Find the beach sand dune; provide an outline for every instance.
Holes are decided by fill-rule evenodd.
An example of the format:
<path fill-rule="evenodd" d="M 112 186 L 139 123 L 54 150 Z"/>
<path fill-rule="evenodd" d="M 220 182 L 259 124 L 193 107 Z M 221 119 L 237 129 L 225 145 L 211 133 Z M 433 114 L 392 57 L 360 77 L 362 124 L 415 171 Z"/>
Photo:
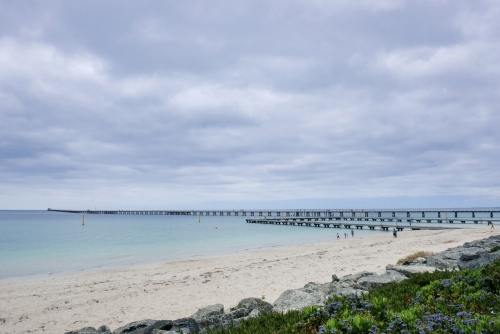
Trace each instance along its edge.
<path fill-rule="evenodd" d="M 399 233 L 397 238 L 393 238 L 391 233 L 382 234 L 360 238 L 334 240 L 330 242 L 252 250 L 224 255 L 202 257 L 183 260 L 77 272 L 16 279 L 0 280 L 0 333 L 60 333 L 88 326 L 96 327 L 107 324 L 112 330 L 127 323 L 142 319 L 175 319 L 191 315 L 200 307 L 221 302 L 227 308 L 235 306 L 240 299 L 247 297 L 264 297 L 267 302 L 274 302 L 281 293 L 288 289 L 300 288 L 310 281 L 323 283 L 331 280 L 332 273 L 342 276 L 364 270 L 375 271 L 383 270 L 387 264 L 393 264 L 401 257 L 421 250 L 437 252 L 498 233 L 481 226 L 480 228 L 442 231 L 411 231 Z"/>

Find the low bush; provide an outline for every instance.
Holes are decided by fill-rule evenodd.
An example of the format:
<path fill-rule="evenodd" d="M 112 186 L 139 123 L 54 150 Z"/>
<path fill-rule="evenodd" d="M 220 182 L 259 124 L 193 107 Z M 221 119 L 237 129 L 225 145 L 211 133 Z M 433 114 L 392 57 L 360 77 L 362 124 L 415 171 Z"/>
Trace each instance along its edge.
<path fill-rule="evenodd" d="M 433 252 L 421 251 L 417 251 L 419 252 L 416 252 L 398 260 L 397 263 L 398 264 L 404 263 L 405 262 L 414 260 L 420 257 L 427 257 L 434 254 Z"/>
<path fill-rule="evenodd" d="M 500 246 L 494 246 L 494 247 L 490 249 L 490 253 L 492 253 L 500 250 Z"/>

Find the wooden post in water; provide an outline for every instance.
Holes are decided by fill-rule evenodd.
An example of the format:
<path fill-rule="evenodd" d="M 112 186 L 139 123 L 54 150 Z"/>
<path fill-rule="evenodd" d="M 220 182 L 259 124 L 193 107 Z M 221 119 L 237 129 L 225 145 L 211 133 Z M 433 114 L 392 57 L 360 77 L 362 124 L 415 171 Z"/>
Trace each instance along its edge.
<path fill-rule="evenodd" d="M 84 225 L 84 215 L 82 215 L 82 225 Z"/>
<path fill-rule="evenodd" d="M 198 214 L 198 222 L 200 222 L 200 214 Z"/>

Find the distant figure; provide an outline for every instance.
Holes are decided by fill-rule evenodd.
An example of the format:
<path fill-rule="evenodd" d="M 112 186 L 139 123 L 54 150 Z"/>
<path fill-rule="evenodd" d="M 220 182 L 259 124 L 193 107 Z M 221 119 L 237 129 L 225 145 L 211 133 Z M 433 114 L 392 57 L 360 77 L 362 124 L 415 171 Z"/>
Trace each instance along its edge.
<path fill-rule="evenodd" d="M 344 233 L 344 238 L 347 238 L 347 233 Z"/>
<path fill-rule="evenodd" d="M 393 230 L 393 237 L 397 238 L 397 231 L 395 227 Z"/>
<path fill-rule="evenodd" d="M 337 235 L 337 239 L 341 238 L 340 237 L 338 232 Z"/>
<path fill-rule="evenodd" d="M 354 236 L 354 231 L 351 227 L 351 234 L 353 238 Z"/>
<path fill-rule="evenodd" d="M 490 230 L 494 230 L 494 227 L 493 222 L 490 222 L 490 226 L 491 224 Z"/>

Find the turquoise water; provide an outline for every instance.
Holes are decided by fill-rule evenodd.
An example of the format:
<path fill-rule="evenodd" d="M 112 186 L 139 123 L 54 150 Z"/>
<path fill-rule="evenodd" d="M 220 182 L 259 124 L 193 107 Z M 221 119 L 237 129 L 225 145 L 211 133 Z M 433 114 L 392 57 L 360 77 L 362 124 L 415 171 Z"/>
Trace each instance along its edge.
<path fill-rule="evenodd" d="M 283 245 L 310 243 L 321 241 L 336 240 L 336 233 L 342 235 L 349 230 L 342 229 L 256 224 L 245 224 L 245 217 L 219 216 L 201 216 L 201 222 L 194 216 L 86 215 L 84 227 L 81 223 L 82 216 L 78 214 L 61 213 L 44 211 L 0 211 L 0 279 L 15 277 L 109 267 L 166 260 L 190 258 L 194 256 L 220 254 L 238 251 Z M 389 232 L 362 230 L 355 230 L 355 237 Z"/>
<path fill-rule="evenodd" d="M 332 240 L 336 240 L 336 233 L 346 230 L 253 224 L 245 224 L 245 217 L 209 216 L 202 216 L 199 223 L 196 216 L 148 216 L 126 215 L 86 215 L 84 227 L 81 223 L 81 215 L 40 211 L 0 211 L 0 278 L 16 277 L 123 265 L 193 257 L 193 256 L 219 254 L 258 248 Z M 371 231 L 355 231 L 357 236 L 378 233 Z"/>

